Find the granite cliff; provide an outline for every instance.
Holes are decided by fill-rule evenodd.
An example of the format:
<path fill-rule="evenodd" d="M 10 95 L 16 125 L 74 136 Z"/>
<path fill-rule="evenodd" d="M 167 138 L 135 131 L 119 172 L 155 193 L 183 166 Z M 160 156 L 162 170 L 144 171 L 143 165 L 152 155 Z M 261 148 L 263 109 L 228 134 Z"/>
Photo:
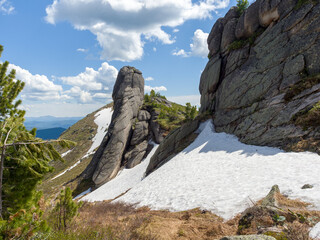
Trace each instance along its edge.
<path fill-rule="evenodd" d="M 320 5 L 319 1 L 275 0 L 257 0 L 240 15 L 236 7 L 231 8 L 224 18 L 217 19 L 207 39 L 209 51 L 209 61 L 202 74 L 199 87 L 201 95 L 201 106 L 200 113 L 209 112 L 213 117 L 215 127 L 218 132 L 225 132 L 237 135 L 241 141 L 249 144 L 275 146 L 286 149 L 319 151 L 320 129 L 319 125 L 320 113 L 319 109 L 320 95 Z"/>

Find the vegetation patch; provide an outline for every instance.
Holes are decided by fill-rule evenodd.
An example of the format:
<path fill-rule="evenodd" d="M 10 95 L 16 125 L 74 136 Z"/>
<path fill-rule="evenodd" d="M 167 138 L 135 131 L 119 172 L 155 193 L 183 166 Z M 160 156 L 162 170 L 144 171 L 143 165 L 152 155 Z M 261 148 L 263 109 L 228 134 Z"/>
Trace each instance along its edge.
<path fill-rule="evenodd" d="M 316 85 L 320 83 L 320 74 L 315 74 L 317 75 L 309 76 L 305 77 L 301 79 L 298 83 L 289 88 L 284 97 L 284 99 L 287 103 L 288 102 L 294 98 L 296 96 L 303 92 L 304 90 L 309 89 Z"/>
<path fill-rule="evenodd" d="M 246 46 L 247 45 L 252 46 L 257 38 L 265 31 L 263 30 L 265 29 L 261 28 L 255 32 L 252 36 L 246 39 L 235 40 L 235 41 L 231 43 L 228 47 L 228 51 L 230 51 L 240 49 Z"/>
<path fill-rule="evenodd" d="M 303 110 L 296 114 L 292 117 L 292 120 L 295 125 L 300 126 L 304 129 L 306 130 L 310 127 L 314 127 L 312 128 L 319 127 L 320 125 L 320 101 L 317 103 L 310 109 Z"/>
<path fill-rule="evenodd" d="M 193 119 L 197 116 L 198 112 L 196 106 L 191 106 L 191 103 L 186 103 L 186 106 L 182 106 L 182 105 L 167 101 L 165 96 L 163 96 L 159 93 L 155 93 L 153 89 L 150 94 L 145 94 L 144 100 L 144 104 L 143 108 L 151 109 L 159 114 L 156 120 L 159 124 L 161 128 L 169 132 L 181 126 L 185 122 Z"/>

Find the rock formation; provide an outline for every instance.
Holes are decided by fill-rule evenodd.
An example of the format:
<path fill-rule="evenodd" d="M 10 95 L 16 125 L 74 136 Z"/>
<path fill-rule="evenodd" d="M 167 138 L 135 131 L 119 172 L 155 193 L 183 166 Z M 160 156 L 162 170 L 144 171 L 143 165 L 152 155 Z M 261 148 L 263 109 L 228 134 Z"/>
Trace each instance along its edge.
<path fill-rule="evenodd" d="M 93 181 L 95 188 L 107 182 L 116 176 L 121 168 L 131 168 L 139 164 L 151 150 L 153 145 L 148 142 L 152 141 L 159 144 L 164 138 L 166 130 L 161 127 L 157 121 L 159 113 L 152 105 L 145 104 L 144 99 L 144 80 L 140 71 L 132 67 L 126 67 L 122 68 L 119 72 L 113 91 L 114 111 L 111 122 L 107 133 L 98 149 L 95 153 L 90 163 L 81 175 L 81 179 Z M 172 107 L 172 103 L 164 98 L 154 96 L 151 100 L 170 108 Z"/>
<path fill-rule="evenodd" d="M 132 127 L 143 103 L 144 93 L 144 80 L 140 71 L 132 67 L 123 67 L 119 72 L 113 91 L 114 111 L 109 129 L 100 146 L 94 155 L 92 161 L 84 172 L 87 177 L 91 177 L 96 186 L 98 186 L 106 182 L 115 177 L 123 163 L 123 155 L 130 142 L 130 138 L 132 134 Z M 131 161 L 137 155 L 133 153 L 129 156 Z M 142 147 L 148 148 L 144 145 L 139 148 L 140 151 Z"/>
<path fill-rule="evenodd" d="M 210 112 L 213 116 L 216 130 L 234 134 L 238 136 L 241 141 L 251 144 L 275 146 L 287 149 L 294 149 L 298 146 L 303 150 L 307 149 L 319 152 L 320 128 L 320 113 L 318 105 L 320 100 L 320 3 L 316 1 L 280 0 L 256 0 L 240 17 L 235 7 L 230 9 L 224 18 L 218 19 L 214 25 L 208 38 L 209 55 L 210 59 L 202 74 L 199 87 L 201 95 L 201 112 Z"/>

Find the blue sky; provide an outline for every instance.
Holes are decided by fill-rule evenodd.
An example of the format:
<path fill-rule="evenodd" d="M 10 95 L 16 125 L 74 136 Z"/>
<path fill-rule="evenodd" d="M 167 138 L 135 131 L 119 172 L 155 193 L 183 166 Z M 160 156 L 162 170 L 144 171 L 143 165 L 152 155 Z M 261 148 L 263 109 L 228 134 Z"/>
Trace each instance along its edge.
<path fill-rule="evenodd" d="M 0 44 L 4 46 L 4 51 L 0 60 L 6 60 L 11 63 L 10 67 L 17 70 L 17 78 L 26 82 L 26 87 L 20 95 L 23 101 L 23 108 L 27 110 L 27 116 L 41 116 L 46 115 L 61 116 L 84 116 L 111 101 L 111 95 L 117 72 L 122 66 L 131 65 L 141 70 L 145 79 L 146 92 L 153 88 L 170 99 L 182 103 L 190 102 L 194 104 L 199 104 L 199 93 L 198 88 L 201 72 L 208 61 L 206 39 L 216 19 L 224 15 L 230 7 L 236 5 L 236 0 L 203 0 L 197 1 L 183 0 L 31 0 L 0 0 Z"/>

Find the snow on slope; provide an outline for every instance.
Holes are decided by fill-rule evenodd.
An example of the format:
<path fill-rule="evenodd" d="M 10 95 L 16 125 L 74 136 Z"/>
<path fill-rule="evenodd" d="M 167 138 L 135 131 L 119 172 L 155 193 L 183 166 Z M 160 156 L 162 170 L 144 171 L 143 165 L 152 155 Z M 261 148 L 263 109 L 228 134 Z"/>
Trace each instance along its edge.
<path fill-rule="evenodd" d="M 216 133 L 210 120 L 201 127 L 201 133 L 193 143 L 172 159 L 133 187 L 130 185 L 131 190 L 117 200 L 129 203 L 139 203 L 139 206 L 148 206 L 154 209 L 166 209 L 174 211 L 181 211 L 198 207 L 209 210 L 227 219 L 231 218 L 252 205 L 251 200 L 256 201 L 266 196 L 274 184 L 278 184 L 282 193 L 286 194 L 291 198 L 298 198 L 313 203 L 315 207 L 320 208 L 320 185 L 319 181 L 320 157 L 316 154 L 308 152 L 301 153 L 285 152 L 276 148 L 254 146 L 241 143 L 235 136 L 223 133 Z M 131 184 L 129 180 L 116 178 L 106 184 L 111 185 L 113 181 L 119 181 L 111 187 L 104 188 L 105 198 L 98 197 L 92 193 L 86 197 L 92 201 L 109 199 L 114 189 L 121 185 Z M 300 189 L 306 183 L 314 185 L 313 189 Z"/>
<path fill-rule="evenodd" d="M 117 197 L 131 188 L 135 186 L 142 181 L 143 177 L 144 177 L 145 171 L 150 161 L 151 157 L 155 152 L 158 146 L 154 144 L 152 151 L 148 155 L 145 160 L 138 165 L 131 169 L 124 169 L 118 174 L 116 178 L 108 182 L 88 195 L 81 199 L 83 200 L 92 201 L 101 201 L 109 199 L 113 199 Z"/>
<path fill-rule="evenodd" d="M 104 108 L 95 114 L 95 119 L 94 121 L 97 126 L 97 132 L 95 136 L 92 141 L 94 142 L 92 144 L 86 155 L 81 158 L 85 158 L 90 155 L 93 154 L 95 149 L 100 146 L 101 143 L 111 122 L 111 120 L 113 112 L 112 108 Z"/>
<path fill-rule="evenodd" d="M 53 180 L 61 176 L 75 167 L 81 162 L 81 160 L 85 158 L 94 153 L 94 150 L 100 145 L 102 141 L 111 122 L 112 115 L 113 111 L 112 108 L 105 108 L 94 114 L 95 118 L 94 122 L 97 126 L 97 132 L 95 136 L 92 140 L 93 143 L 87 153 L 79 160 L 73 165 L 54 177 L 50 180 Z M 70 150 L 62 154 L 62 158 L 63 157 L 70 153 L 73 150 Z"/>
<path fill-rule="evenodd" d="M 310 237 L 316 240 L 320 240 L 320 222 L 316 224 L 311 230 L 309 234 Z"/>

